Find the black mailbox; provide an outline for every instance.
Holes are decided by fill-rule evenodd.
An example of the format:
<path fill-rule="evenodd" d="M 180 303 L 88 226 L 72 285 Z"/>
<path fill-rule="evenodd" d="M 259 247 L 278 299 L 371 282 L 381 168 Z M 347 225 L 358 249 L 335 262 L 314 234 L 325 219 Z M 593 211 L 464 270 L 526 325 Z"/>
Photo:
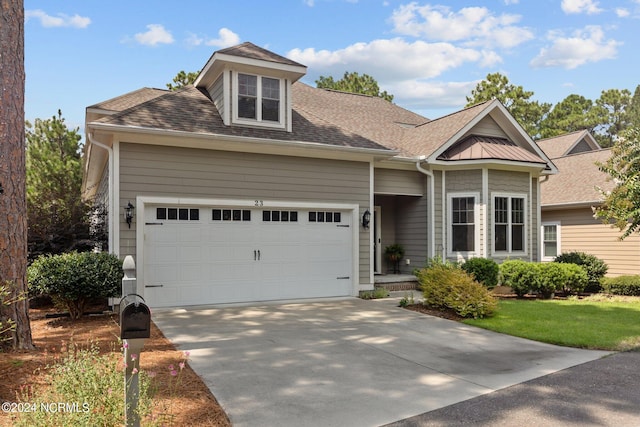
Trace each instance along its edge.
<path fill-rule="evenodd" d="M 120 315 L 121 339 L 150 338 L 150 329 L 151 319 L 149 307 L 144 303 L 142 298 L 137 295 L 128 295 L 121 300 L 120 305 Z"/>

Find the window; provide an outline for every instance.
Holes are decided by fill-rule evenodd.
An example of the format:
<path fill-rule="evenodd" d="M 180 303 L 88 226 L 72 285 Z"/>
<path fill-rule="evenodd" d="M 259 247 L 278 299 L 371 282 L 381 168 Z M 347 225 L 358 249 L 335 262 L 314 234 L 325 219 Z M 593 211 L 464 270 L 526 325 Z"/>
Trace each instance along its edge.
<path fill-rule="evenodd" d="M 546 261 L 551 261 L 560 254 L 561 250 L 560 245 L 560 223 L 546 223 L 542 225 L 542 259 Z"/>
<path fill-rule="evenodd" d="M 168 220 L 191 221 L 199 221 L 199 209 L 173 208 L 160 207 L 156 209 L 156 220 Z"/>
<path fill-rule="evenodd" d="M 496 195 L 493 200 L 494 204 L 494 252 L 525 252 L 526 242 L 525 232 L 526 228 L 526 200 L 524 196 Z"/>
<path fill-rule="evenodd" d="M 450 246 L 452 252 L 470 252 L 475 251 L 475 223 L 476 219 L 475 206 L 475 196 L 466 196 L 464 197 L 451 197 L 451 242 Z"/>
<path fill-rule="evenodd" d="M 298 218 L 298 211 L 293 211 L 263 210 L 263 222 L 297 222 Z"/>
<path fill-rule="evenodd" d="M 280 126 L 282 120 L 281 102 L 283 85 L 280 79 L 273 78 L 240 73 L 237 73 L 237 119 L 240 121 L 247 120 L 260 122 L 267 125 L 275 125 Z"/>
<path fill-rule="evenodd" d="M 329 212 L 309 211 L 309 222 L 318 223 L 341 223 L 341 212 Z"/>
<path fill-rule="evenodd" d="M 251 210 L 229 209 L 212 209 L 212 220 L 217 222 L 218 221 L 251 221 Z"/>

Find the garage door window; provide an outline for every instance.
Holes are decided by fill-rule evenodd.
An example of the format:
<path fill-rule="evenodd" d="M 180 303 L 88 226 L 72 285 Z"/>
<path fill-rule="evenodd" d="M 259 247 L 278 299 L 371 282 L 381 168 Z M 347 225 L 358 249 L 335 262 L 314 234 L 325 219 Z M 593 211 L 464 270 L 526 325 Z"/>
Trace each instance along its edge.
<path fill-rule="evenodd" d="M 298 211 L 291 211 L 269 210 L 263 210 L 263 222 L 298 222 Z"/>
<path fill-rule="evenodd" d="M 167 220 L 190 221 L 199 221 L 199 209 L 179 208 L 172 208 L 160 207 L 156 209 L 156 219 L 161 220 Z"/>
<path fill-rule="evenodd" d="M 341 212 L 330 212 L 314 211 L 310 211 L 309 214 L 309 223 L 341 223 Z"/>
<path fill-rule="evenodd" d="M 234 221 L 236 222 L 251 221 L 251 210 L 229 209 L 212 209 L 212 221 Z"/>

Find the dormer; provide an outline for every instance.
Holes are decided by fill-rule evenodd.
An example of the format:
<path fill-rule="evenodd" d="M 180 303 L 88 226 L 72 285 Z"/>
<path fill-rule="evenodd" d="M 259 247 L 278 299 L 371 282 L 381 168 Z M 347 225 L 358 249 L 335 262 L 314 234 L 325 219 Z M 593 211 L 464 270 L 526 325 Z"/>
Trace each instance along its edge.
<path fill-rule="evenodd" d="M 307 68 L 303 65 L 247 42 L 239 45 L 217 51 L 213 54 L 196 79 L 194 86 L 207 91 L 217 108 L 226 126 L 247 126 L 292 131 L 292 108 L 291 85 L 305 75 Z"/>

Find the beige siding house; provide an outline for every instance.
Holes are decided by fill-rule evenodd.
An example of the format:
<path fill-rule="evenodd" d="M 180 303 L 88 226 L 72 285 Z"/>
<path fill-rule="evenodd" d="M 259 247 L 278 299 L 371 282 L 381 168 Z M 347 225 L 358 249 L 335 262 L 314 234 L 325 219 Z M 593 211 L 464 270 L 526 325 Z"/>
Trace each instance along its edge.
<path fill-rule="evenodd" d="M 595 218 L 593 209 L 602 203 L 603 197 L 600 189 L 607 191 L 614 187 L 607 175 L 598 169 L 597 163 L 604 163 L 610 156 L 610 150 L 601 148 L 587 130 L 538 141 L 539 146 L 547 153 L 560 172 L 541 181 L 542 202 L 541 206 L 542 224 L 540 229 L 541 257 L 542 261 L 550 261 L 563 252 L 579 251 L 588 253 L 598 257 L 608 264 L 608 276 L 615 276 L 640 273 L 640 236 L 634 233 L 623 241 L 619 239 L 621 233 L 617 228 L 610 226 Z"/>
<path fill-rule="evenodd" d="M 152 307 L 347 296 L 373 288 L 376 276 L 390 273 L 383 248 L 399 243 L 406 249 L 400 272 L 409 273 L 433 255 L 458 260 L 476 257 L 540 259 L 540 182 L 556 172 L 556 167 L 498 101 L 483 103 L 432 121 L 379 98 L 314 88 L 299 81 L 307 67 L 249 43 L 214 52 L 193 85 L 174 92 L 145 88 L 87 107 L 84 188 L 85 197 L 109 207 L 109 250 L 121 256 L 133 255 L 137 263 L 138 291 Z M 135 209 L 130 220 L 123 214 L 130 202 Z"/>

